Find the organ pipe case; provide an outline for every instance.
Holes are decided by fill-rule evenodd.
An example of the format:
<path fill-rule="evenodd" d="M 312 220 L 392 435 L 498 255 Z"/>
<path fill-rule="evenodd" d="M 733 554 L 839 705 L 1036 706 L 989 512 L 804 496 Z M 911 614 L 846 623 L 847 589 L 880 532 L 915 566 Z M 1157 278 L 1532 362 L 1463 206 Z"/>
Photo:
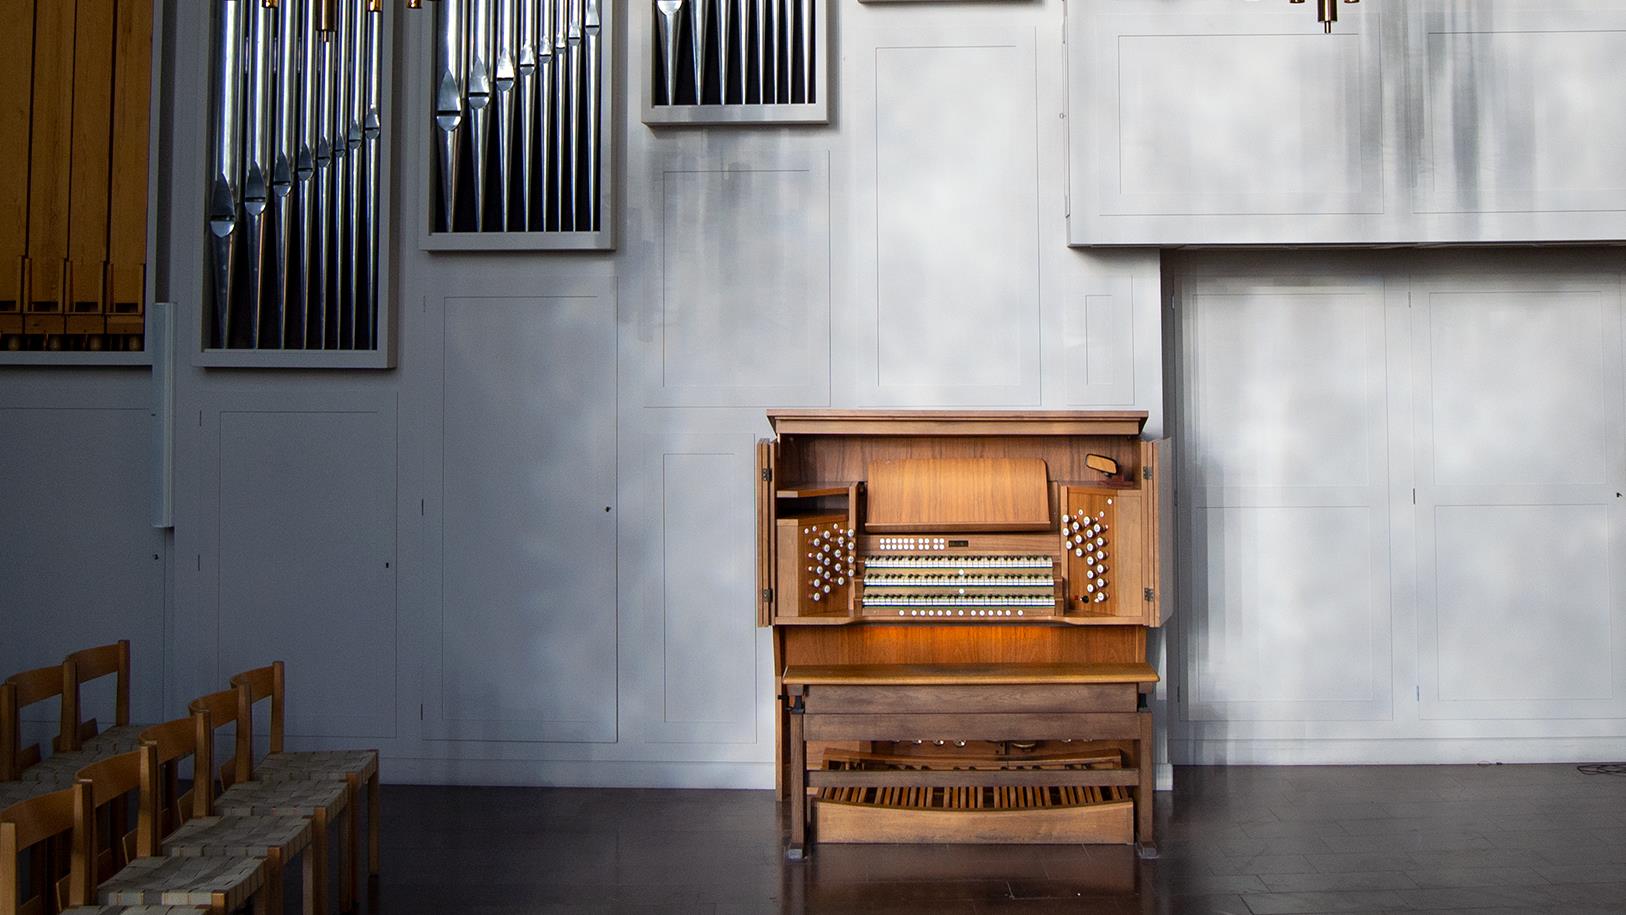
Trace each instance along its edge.
<path fill-rule="evenodd" d="M 162 5 L 149 0 L 81 0 L 77 3 L 3 0 L 0 9 L 0 117 L 7 125 L 0 132 L 0 364 L 145 364 L 146 307 L 152 298 L 155 213 L 148 203 L 155 193 L 155 171 L 148 167 L 156 152 L 155 113 L 161 98 L 154 67 L 157 35 L 163 34 Z"/>
<path fill-rule="evenodd" d="M 393 364 L 392 271 L 389 242 L 394 28 L 398 5 L 356 0 L 336 0 L 335 30 L 324 37 L 315 0 L 282 0 L 272 8 L 256 0 L 223 0 L 213 3 L 210 138 L 203 232 L 209 253 L 198 365 L 227 367 L 386 368 Z"/>
<path fill-rule="evenodd" d="M 644 0 L 649 25 L 640 68 L 643 122 L 648 125 L 821 124 L 829 121 L 829 41 L 833 0 Z"/>
<path fill-rule="evenodd" d="M 429 127 L 423 153 L 430 178 L 420 230 L 420 246 L 426 250 L 609 250 L 614 248 L 614 94 L 616 5 L 608 0 L 436 0 L 428 45 L 416 57 L 429 60 L 430 108 L 414 115 Z"/>

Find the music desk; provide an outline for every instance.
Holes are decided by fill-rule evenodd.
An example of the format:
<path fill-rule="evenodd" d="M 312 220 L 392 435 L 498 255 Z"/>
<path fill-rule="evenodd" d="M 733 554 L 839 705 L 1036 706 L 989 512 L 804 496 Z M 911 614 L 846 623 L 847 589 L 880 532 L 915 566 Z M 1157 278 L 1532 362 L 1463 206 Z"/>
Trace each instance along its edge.
<path fill-rule="evenodd" d="M 1134 795 L 1133 840 L 1141 857 L 1157 857 L 1153 834 L 1153 718 L 1147 700 L 1159 677 L 1148 663 L 1031 663 L 1027 664 L 789 666 L 780 679 L 788 713 L 789 784 L 792 820 L 787 857 L 800 860 L 808 851 L 808 789 L 869 786 L 899 787 L 1018 786 L 1126 786 Z M 983 769 L 864 771 L 807 770 L 808 741 L 927 741 L 944 740 L 1023 741 L 1040 740 L 1117 741 L 1130 748 L 1132 767 L 1113 769 Z M 1045 842 L 1042 830 L 1025 840 Z"/>

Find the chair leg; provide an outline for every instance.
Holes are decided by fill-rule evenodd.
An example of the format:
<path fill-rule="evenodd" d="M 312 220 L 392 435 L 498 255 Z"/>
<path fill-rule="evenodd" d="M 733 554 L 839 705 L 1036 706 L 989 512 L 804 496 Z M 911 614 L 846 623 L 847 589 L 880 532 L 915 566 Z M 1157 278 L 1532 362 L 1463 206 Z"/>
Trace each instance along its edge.
<path fill-rule="evenodd" d="M 381 793 L 379 776 L 376 771 L 370 779 L 368 785 L 368 864 L 370 877 L 377 878 L 380 873 L 380 837 Z"/>
<path fill-rule="evenodd" d="M 327 915 L 328 909 L 327 874 L 329 827 L 329 820 L 325 810 L 318 810 L 313 820 L 313 836 L 311 845 L 304 853 L 309 859 L 311 893 L 314 897 L 314 904 L 311 909 L 311 915 Z"/>
<path fill-rule="evenodd" d="M 270 885 L 260 887 L 259 891 L 253 894 L 251 901 L 253 915 L 272 915 L 272 898 L 273 894 Z"/>
<path fill-rule="evenodd" d="M 319 908 L 325 911 L 325 884 L 321 881 L 317 866 L 319 846 L 325 854 L 325 843 L 314 842 L 301 852 L 302 864 L 303 905 L 302 912 L 306 915 L 319 915 Z"/>
<path fill-rule="evenodd" d="M 340 818 L 340 865 L 341 869 L 340 892 L 341 912 L 352 912 L 355 908 L 356 843 L 358 832 L 358 806 L 360 802 L 357 787 L 353 781 L 349 788 L 347 810 Z"/>
<path fill-rule="evenodd" d="M 269 858 L 270 863 L 267 869 L 266 884 L 259 895 L 265 895 L 268 910 L 276 915 L 281 915 L 284 911 L 284 895 L 285 861 L 281 858 L 281 849 L 272 849 Z"/>

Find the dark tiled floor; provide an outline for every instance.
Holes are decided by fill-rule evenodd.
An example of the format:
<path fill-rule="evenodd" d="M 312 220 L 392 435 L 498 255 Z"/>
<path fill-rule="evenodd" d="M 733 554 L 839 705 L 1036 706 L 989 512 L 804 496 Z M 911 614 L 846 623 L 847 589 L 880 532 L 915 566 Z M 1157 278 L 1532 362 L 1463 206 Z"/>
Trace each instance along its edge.
<path fill-rule="evenodd" d="M 817 846 L 808 862 L 786 863 L 781 854 L 784 814 L 769 792 L 386 787 L 383 878 L 367 908 L 390 915 L 657 912 L 743 914 L 804 912 L 957 915 L 1076 913 L 1264 913 L 1429 911 L 1433 912 L 1626 912 L 1626 777 L 1581 774 L 1572 766 L 1427 767 L 1201 768 L 1177 770 L 1175 793 L 1159 795 L 1160 860 L 1140 862 L 1128 847 L 1012 846 Z"/>

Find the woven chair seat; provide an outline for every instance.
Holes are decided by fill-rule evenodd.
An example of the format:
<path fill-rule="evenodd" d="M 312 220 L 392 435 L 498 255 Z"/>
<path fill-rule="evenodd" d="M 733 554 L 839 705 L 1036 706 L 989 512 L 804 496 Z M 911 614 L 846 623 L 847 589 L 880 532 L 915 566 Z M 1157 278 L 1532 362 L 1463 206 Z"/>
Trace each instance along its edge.
<path fill-rule="evenodd" d="M 56 790 L 54 786 L 37 782 L 15 781 L 0 782 L 0 810 L 22 802 Z"/>
<path fill-rule="evenodd" d="M 210 905 L 215 894 L 223 895 L 226 911 L 240 908 L 264 885 L 266 878 L 266 859 L 260 858 L 187 857 L 149 857 L 133 861 L 100 886 L 97 892 L 100 903 L 117 905 Z"/>
<path fill-rule="evenodd" d="M 57 753 L 26 769 L 19 775 L 19 781 L 48 785 L 57 788 L 69 787 L 75 782 L 77 771 L 116 753 L 102 753 L 89 749 Z"/>
<path fill-rule="evenodd" d="M 295 816 L 211 816 L 187 821 L 162 841 L 162 853 L 169 857 L 266 857 L 274 850 L 281 850 L 284 861 L 306 848 L 312 842 L 312 826 L 308 819 Z"/>
<path fill-rule="evenodd" d="M 257 780 L 235 784 L 215 798 L 214 809 L 217 814 L 232 816 L 260 816 L 265 817 L 286 816 L 313 817 L 320 809 L 336 814 L 347 807 L 348 792 L 346 785 L 340 782 L 310 781 L 261 782 Z"/>
<path fill-rule="evenodd" d="M 339 750 L 335 751 L 289 752 L 271 754 L 254 763 L 254 780 L 270 782 L 283 781 L 328 780 L 344 781 L 352 775 L 364 781 L 373 778 L 378 772 L 378 752 L 373 750 Z"/>
<path fill-rule="evenodd" d="M 81 744 L 81 750 L 91 751 L 107 756 L 133 751 L 139 748 L 139 735 L 142 728 L 136 725 L 114 726 L 86 740 Z"/>

